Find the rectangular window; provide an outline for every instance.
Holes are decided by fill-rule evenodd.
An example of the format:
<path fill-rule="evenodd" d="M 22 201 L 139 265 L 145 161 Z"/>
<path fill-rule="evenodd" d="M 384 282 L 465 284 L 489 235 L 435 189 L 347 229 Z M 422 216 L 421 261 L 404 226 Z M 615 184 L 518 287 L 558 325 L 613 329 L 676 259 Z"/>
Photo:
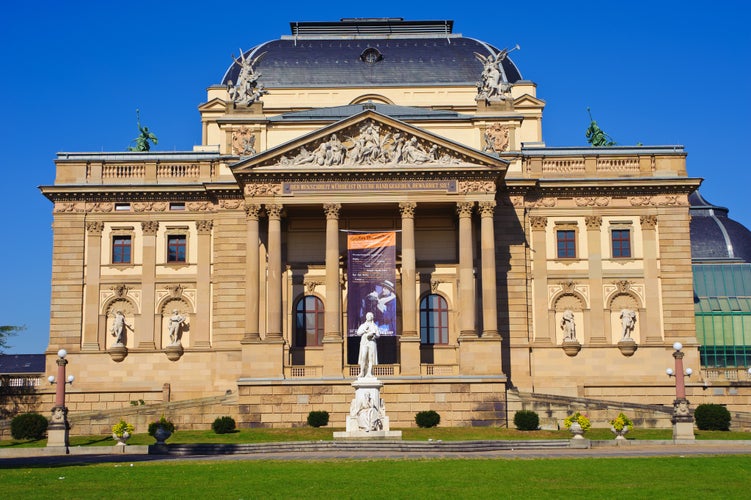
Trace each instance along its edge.
<path fill-rule="evenodd" d="M 114 235 L 112 241 L 112 264 L 131 264 L 132 246 L 132 237 L 129 235 Z"/>
<path fill-rule="evenodd" d="M 631 250 L 630 229 L 614 229 L 611 231 L 612 251 L 612 258 L 631 258 Z"/>
<path fill-rule="evenodd" d="M 576 245 L 575 241 L 576 235 L 576 230 L 559 230 L 556 232 L 557 240 L 557 258 L 576 258 Z"/>
<path fill-rule="evenodd" d="M 173 234 L 167 236 L 167 262 L 186 262 L 186 251 L 187 237 L 183 234 Z"/>

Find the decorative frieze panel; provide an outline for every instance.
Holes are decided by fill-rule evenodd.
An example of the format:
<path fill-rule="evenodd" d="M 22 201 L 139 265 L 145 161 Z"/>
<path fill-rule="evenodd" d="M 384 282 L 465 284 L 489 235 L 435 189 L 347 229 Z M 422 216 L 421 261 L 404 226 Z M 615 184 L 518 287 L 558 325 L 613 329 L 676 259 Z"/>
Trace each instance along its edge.
<path fill-rule="evenodd" d="M 609 205 L 611 200 L 610 197 L 598 196 L 589 196 L 585 197 L 574 197 L 574 201 L 577 206 L 582 207 L 605 207 Z"/>
<path fill-rule="evenodd" d="M 554 309 L 558 297 L 565 294 L 572 295 L 577 295 L 585 301 L 584 308 L 589 308 L 590 296 L 590 289 L 589 285 L 581 284 L 571 281 L 548 285 L 548 299 L 549 309 Z"/>
<path fill-rule="evenodd" d="M 99 304 L 100 314 L 107 314 L 108 305 L 116 301 L 123 301 L 132 304 L 135 308 L 134 313 L 139 314 L 142 307 L 142 294 L 141 290 L 132 289 L 122 284 L 113 286 L 108 289 L 100 289 L 99 297 Z"/>
<path fill-rule="evenodd" d="M 458 187 L 459 193 L 465 194 L 470 192 L 487 193 L 495 193 L 496 189 L 495 183 L 492 181 L 463 181 L 458 183 Z"/>
<path fill-rule="evenodd" d="M 167 210 L 169 205 L 165 202 L 136 202 L 132 203 L 133 210 L 136 212 L 163 212 Z"/>
<path fill-rule="evenodd" d="M 606 303 L 614 296 L 620 294 L 625 294 L 632 295 L 638 298 L 641 304 L 645 304 L 645 290 L 643 284 L 638 284 L 625 280 L 618 281 L 603 285 L 603 295 L 606 299 Z"/>
<path fill-rule="evenodd" d="M 688 206 L 687 196 L 682 195 L 659 195 L 655 196 L 636 196 L 628 197 L 629 203 L 633 206 Z"/>
<path fill-rule="evenodd" d="M 253 183 L 245 186 L 245 192 L 246 196 L 254 197 L 255 196 L 272 196 L 281 195 L 283 191 L 281 183 Z"/>

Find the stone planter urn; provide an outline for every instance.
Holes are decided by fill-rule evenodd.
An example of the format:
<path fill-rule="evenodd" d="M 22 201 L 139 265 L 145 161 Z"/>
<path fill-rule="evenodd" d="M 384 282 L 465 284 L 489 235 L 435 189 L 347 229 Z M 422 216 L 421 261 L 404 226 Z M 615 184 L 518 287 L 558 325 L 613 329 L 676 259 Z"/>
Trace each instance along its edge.
<path fill-rule="evenodd" d="M 115 445 L 116 446 L 125 446 L 127 443 L 127 441 L 130 437 L 130 435 L 127 431 L 122 433 L 122 435 L 118 435 L 114 433 L 112 434 L 113 438 L 117 441 Z"/>
<path fill-rule="evenodd" d="M 584 439 L 583 437 L 584 431 L 581 425 L 577 422 L 573 422 L 569 428 L 570 432 L 574 435 L 572 439 Z"/>
<path fill-rule="evenodd" d="M 154 436 L 156 440 L 156 445 L 166 445 L 165 441 L 170 437 L 172 433 L 164 427 L 160 425 L 157 428 L 155 432 L 154 431 Z"/>
<path fill-rule="evenodd" d="M 611 426 L 611 430 L 615 435 L 615 439 L 618 440 L 626 440 L 625 436 L 629 431 L 631 427 L 629 426 L 624 426 L 621 430 L 617 430 L 615 427 Z"/>

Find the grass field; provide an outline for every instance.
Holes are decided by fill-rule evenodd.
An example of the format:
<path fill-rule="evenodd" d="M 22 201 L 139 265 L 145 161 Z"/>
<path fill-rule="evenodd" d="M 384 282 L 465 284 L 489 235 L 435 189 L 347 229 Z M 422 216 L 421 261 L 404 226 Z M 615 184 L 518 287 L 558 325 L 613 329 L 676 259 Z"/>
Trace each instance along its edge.
<path fill-rule="evenodd" d="M 298 461 L 247 461 L 234 459 L 210 461 L 145 462 L 87 465 L 73 464 L 62 466 L 0 470 L 3 498 L 34 499 L 62 498 L 83 499 L 157 498 L 161 499 L 178 498 L 244 499 L 253 498 L 365 498 L 369 499 L 492 498 L 672 498 L 685 496 L 692 498 L 748 498 L 748 488 L 751 483 L 751 456 L 580 459 L 511 459 L 352 460 Z"/>
<path fill-rule="evenodd" d="M 178 431 L 167 440 L 167 444 L 199 443 L 252 443 L 263 442 L 332 440 L 334 430 L 345 430 L 328 427 L 318 428 L 300 427 L 284 429 L 242 429 L 234 433 L 217 435 L 212 430 L 202 431 Z M 504 439 L 570 439 L 571 435 L 567 430 L 553 431 L 525 431 L 496 427 L 438 427 L 429 429 L 413 428 L 402 429 L 404 440 L 417 440 L 440 439 L 446 441 L 487 440 Z M 629 439 L 644 440 L 672 440 L 672 429 L 635 429 L 627 435 Z M 695 431 L 697 439 L 728 440 L 751 440 L 751 432 Z M 109 435 L 99 436 L 74 436 L 70 438 L 70 446 L 111 446 L 115 441 Z M 46 440 L 28 441 L 2 440 L 0 444 L 0 449 L 7 447 L 46 447 Z M 594 428 L 586 432 L 585 437 L 596 440 L 608 440 L 614 437 L 610 429 Z M 137 432 L 127 443 L 131 445 L 153 444 L 155 440 L 147 434 Z"/>

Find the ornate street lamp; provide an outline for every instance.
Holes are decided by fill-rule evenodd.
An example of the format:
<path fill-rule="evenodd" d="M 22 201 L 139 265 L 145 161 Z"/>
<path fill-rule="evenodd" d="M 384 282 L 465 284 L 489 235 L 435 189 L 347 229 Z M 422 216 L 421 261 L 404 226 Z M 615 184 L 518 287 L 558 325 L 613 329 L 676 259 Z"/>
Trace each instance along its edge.
<path fill-rule="evenodd" d="M 674 342 L 673 347 L 674 351 L 672 355 L 675 360 L 675 369 L 667 368 L 666 372 L 668 376 L 675 377 L 676 395 L 673 406 L 673 415 L 671 419 L 673 426 L 673 440 L 694 440 L 694 419 L 690 411 L 689 402 L 686 397 L 685 386 L 685 376 L 690 377 L 694 371 L 691 368 L 683 369 L 683 360 L 684 354 L 681 342 Z"/>
<path fill-rule="evenodd" d="M 66 384 L 72 384 L 75 376 L 71 375 L 66 378 L 66 366 L 68 362 L 65 358 L 68 352 L 64 349 L 58 350 L 58 358 L 56 362 L 58 366 L 57 378 L 51 374 L 48 378 L 50 384 L 57 384 L 56 390 L 55 405 L 52 409 L 52 414 L 50 424 L 48 428 L 48 439 L 47 446 L 69 446 L 69 430 L 70 426 L 67 417 L 68 409 L 65 405 L 65 392 Z"/>

